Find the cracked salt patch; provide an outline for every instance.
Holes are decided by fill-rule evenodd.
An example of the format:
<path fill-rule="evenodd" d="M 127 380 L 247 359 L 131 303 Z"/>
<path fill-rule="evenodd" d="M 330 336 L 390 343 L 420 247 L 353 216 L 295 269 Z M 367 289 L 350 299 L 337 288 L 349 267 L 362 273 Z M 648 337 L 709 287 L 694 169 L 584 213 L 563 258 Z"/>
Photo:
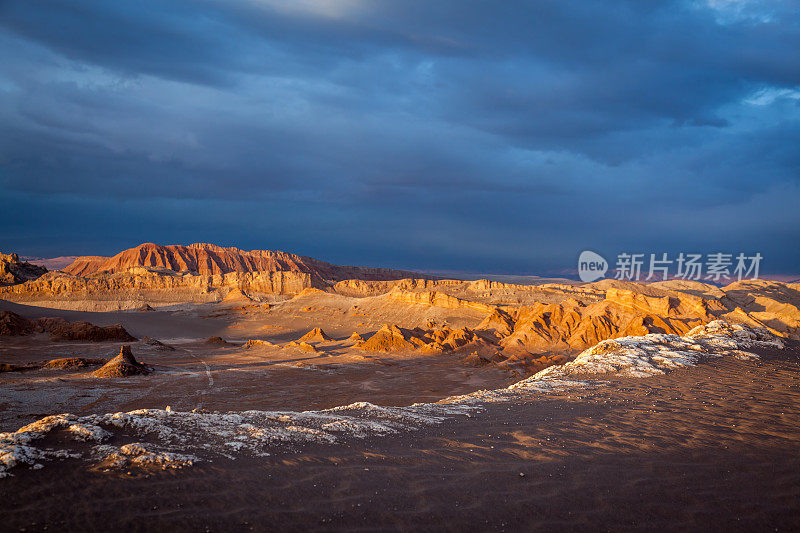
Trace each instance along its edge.
<path fill-rule="evenodd" d="M 590 375 L 611 374 L 635 377 L 647 377 L 698 364 L 705 359 L 727 355 L 749 358 L 758 357 L 744 350 L 756 347 L 783 347 L 781 340 L 764 329 L 716 321 L 695 328 L 685 336 L 655 334 L 606 340 L 578 355 L 573 361 L 541 371 L 504 389 L 486 390 L 448 398 L 435 403 L 419 403 L 404 407 L 384 407 L 362 402 L 319 411 L 247 411 L 227 413 L 183 412 L 155 409 L 143 409 L 126 412 L 80 416 L 69 414 L 48 416 L 11 433 L 0 433 L 0 477 L 8 476 L 11 468 L 24 464 L 35 469 L 41 468 L 44 461 L 70 457 L 81 457 L 94 463 L 94 468 L 103 470 L 123 468 L 179 468 L 217 457 L 235 458 L 237 454 L 266 455 L 275 447 L 312 442 L 334 444 L 345 438 L 363 438 L 386 435 L 438 424 L 455 417 L 467 416 L 487 403 L 524 400 L 526 395 L 603 385 L 602 381 L 588 379 Z M 71 449 L 51 449 L 36 445 L 47 435 L 58 430 L 72 440 L 94 443 L 88 455 Z M 115 446 L 103 443 L 113 437 L 135 438 L 136 442 Z"/>

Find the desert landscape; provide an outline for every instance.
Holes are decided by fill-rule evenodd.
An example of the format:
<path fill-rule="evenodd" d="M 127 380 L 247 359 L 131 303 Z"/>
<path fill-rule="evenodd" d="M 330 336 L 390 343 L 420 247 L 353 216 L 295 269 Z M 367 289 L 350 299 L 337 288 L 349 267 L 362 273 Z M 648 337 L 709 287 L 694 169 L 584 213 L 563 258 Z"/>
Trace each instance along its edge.
<path fill-rule="evenodd" d="M 0 5 L 0 462 L 0 532 L 520 532 L 629 531 L 800 532 L 800 62 L 798 2 L 778 0 L 510 0 L 502 2 L 391 0 L 1 0 Z"/>
<path fill-rule="evenodd" d="M 366 524 L 421 524 L 433 513 L 444 513 L 440 498 L 477 498 L 484 484 L 505 484 L 497 476 L 513 476 L 514 495 L 496 501 L 509 485 L 485 497 L 513 515 L 482 515 L 487 501 L 467 503 L 452 523 L 466 528 L 485 518 L 488 525 L 542 526 L 569 511 L 566 505 L 547 506 L 548 512 L 522 517 L 520 499 L 536 509 L 536 497 L 582 491 L 587 483 L 609 484 L 613 464 L 626 463 L 624 491 L 637 490 L 678 453 L 690 486 L 733 483 L 746 473 L 740 469 L 721 479 L 716 471 L 740 448 L 768 463 L 756 476 L 786 476 L 775 497 L 786 503 L 773 518 L 780 527 L 795 525 L 794 503 L 800 470 L 796 455 L 800 410 L 797 403 L 800 284 L 748 279 L 723 286 L 678 280 L 645 284 L 612 280 L 517 285 L 486 280 L 464 281 L 385 269 L 339 266 L 283 252 L 247 251 L 204 244 L 169 246 L 144 244 L 110 257 L 78 257 L 62 270 L 50 271 L 10 254 L 2 255 L 0 301 L 0 479 L 5 500 L 18 502 L 5 516 L 5 527 L 120 525 L 145 513 L 152 527 L 191 527 L 223 521 L 224 510 L 191 493 L 214 494 L 210 479 L 243 478 L 226 492 L 261 494 L 272 504 L 239 503 L 260 527 L 285 525 L 288 515 L 296 527 L 359 527 Z M 114 507 L 118 485 L 138 492 L 130 512 L 107 513 L 100 504 L 69 513 L 48 502 L 68 489 Z M 659 524 L 659 514 L 608 514 L 615 495 L 581 519 L 611 526 Z M 746 493 L 731 496 L 745 527 L 772 512 L 763 493 L 745 506 Z M 166 504 L 145 486 L 167 492 L 179 486 L 192 487 Z M 410 475 L 416 480 L 402 495 L 385 488 Z M 310 502 L 333 495 L 341 495 L 324 513 Z M 710 521 L 718 515 L 701 506 L 692 520 Z M 659 491 L 676 491 L 674 471 Z M 545 472 L 564 481 L 556 487 L 542 479 Z M 430 485 L 428 479 L 442 475 L 453 482 Z"/>

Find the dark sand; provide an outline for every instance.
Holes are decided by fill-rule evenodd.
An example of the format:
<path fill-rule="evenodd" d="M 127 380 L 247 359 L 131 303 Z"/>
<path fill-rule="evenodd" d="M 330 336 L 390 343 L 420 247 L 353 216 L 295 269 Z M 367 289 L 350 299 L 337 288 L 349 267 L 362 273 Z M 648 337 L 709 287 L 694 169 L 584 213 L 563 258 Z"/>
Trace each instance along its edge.
<path fill-rule="evenodd" d="M 191 310 L 179 311 L 93 313 L 29 307 L 0 301 L 0 310 L 7 308 L 28 317 L 60 316 L 70 320 L 84 320 L 101 325 L 120 323 L 135 337 L 152 336 L 176 348 L 170 351 L 140 342 L 129 343 L 136 359 L 156 369 L 151 375 L 120 379 L 99 379 L 91 376 L 92 367 L 70 371 L 43 370 L 0 373 L 0 431 L 13 431 L 46 415 L 68 412 L 82 415 L 165 407 L 183 411 L 201 408 L 216 411 L 325 409 L 362 400 L 381 405 L 407 405 L 417 402 L 433 402 L 452 395 L 507 386 L 521 377 L 493 366 L 477 367 L 464 364 L 462 356 L 370 353 L 355 349 L 347 339 L 353 329 L 324 327 L 339 339 L 317 344 L 318 353 L 275 347 L 244 349 L 242 343 L 249 338 L 266 338 L 277 343 L 297 339 L 319 323 L 317 314 L 306 317 L 233 311 L 212 306 L 194 306 Z M 0 338 L 0 363 L 19 365 L 66 357 L 109 358 L 119 354 L 120 342 L 51 342 L 46 334 Z M 220 335 L 234 343 L 220 346 L 204 343 L 208 337 Z M 279 334 L 265 335 L 264 325 L 284 324 Z"/>
<path fill-rule="evenodd" d="M 129 475 L 88 471 L 79 461 L 50 462 L 42 471 L 19 469 L 0 483 L 3 504 L 2 530 L 19 530 L 202 530 L 405 530 L 409 531 L 540 530 L 609 530 L 650 529 L 732 531 L 795 531 L 800 525 L 800 357 L 797 344 L 782 352 L 763 352 L 761 361 L 744 361 L 728 357 L 659 377 L 643 379 L 617 379 L 604 388 L 542 395 L 539 400 L 489 405 L 480 413 L 407 433 L 333 445 L 314 444 L 277 448 L 270 457 L 220 460 L 173 472 Z"/>
<path fill-rule="evenodd" d="M 470 367 L 456 356 L 444 355 L 379 356 L 355 354 L 340 347 L 338 342 L 328 343 L 317 353 L 280 349 L 244 349 L 240 346 L 217 347 L 198 342 L 174 344 L 176 350 L 166 351 L 139 343 L 132 343 L 134 357 L 156 370 L 151 375 L 111 379 L 94 378 L 90 372 L 99 367 L 68 370 L 41 369 L 32 371 L 0 373 L 0 431 L 13 431 L 46 415 L 67 412 L 83 415 L 152 408 L 186 411 L 199 408 L 216 411 L 259 410 L 318 410 L 364 401 L 382 405 L 409 405 L 416 402 L 434 402 L 449 396 L 470 393 L 479 389 L 503 387 L 521 379 L 514 374 L 492 367 Z M 20 365 L 60 357 L 110 358 L 119 353 L 120 343 L 61 343 L 57 346 L 43 338 L 4 338 L 0 362 Z"/>

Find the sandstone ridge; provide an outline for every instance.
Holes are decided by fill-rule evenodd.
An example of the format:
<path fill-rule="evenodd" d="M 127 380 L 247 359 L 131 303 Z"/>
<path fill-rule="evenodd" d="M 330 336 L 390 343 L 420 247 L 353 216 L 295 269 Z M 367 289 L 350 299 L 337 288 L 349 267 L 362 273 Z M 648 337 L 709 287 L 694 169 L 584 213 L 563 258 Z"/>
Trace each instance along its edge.
<path fill-rule="evenodd" d="M 309 275 L 312 283 L 321 285 L 346 279 L 389 280 L 420 276 L 416 273 L 381 268 L 346 266 L 335 265 L 312 258 L 280 251 L 260 250 L 245 251 L 234 247 L 222 247 L 205 243 L 197 243 L 186 246 L 180 245 L 159 245 L 151 243 L 146 243 L 121 252 L 112 257 L 87 256 L 78 258 L 63 270 L 67 273 L 78 276 L 86 276 L 100 272 L 111 273 L 123 272 L 133 267 L 147 267 L 168 269 L 177 272 L 188 272 L 205 276 L 214 276 L 235 273 L 272 272 L 291 272 Z"/>
<path fill-rule="evenodd" d="M 342 280 L 353 279 L 378 282 L 413 277 L 428 278 L 417 273 L 380 268 L 335 265 L 315 259 L 285 252 L 264 250 L 243 251 L 237 248 L 226 248 L 208 244 L 176 245 L 164 246 L 146 243 L 111 257 L 91 256 L 79 257 L 63 270 L 47 273 L 42 269 L 23 277 L 8 277 L 10 287 L 0 287 L 0 299 L 44 307 L 92 311 L 110 311 L 142 308 L 146 304 L 164 308 L 175 305 L 221 302 L 246 302 L 276 295 L 296 295 L 307 289 L 331 290 L 332 285 Z M 41 268 L 26 263 L 32 270 Z"/>
<path fill-rule="evenodd" d="M 657 287 L 628 283 L 612 282 L 567 289 L 559 303 L 537 302 L 530 305 L 511 305 L 471 302 L 427 289 L 432 286 L 447 291 L 445 285 L 437 281 L 420 283 L 414 291 L 411 284 L 395 285 L 385 295 L 369 297 L 408 305 L 436 307 L 447 309 L 489 309 L 485 318 L 473 327 L 452 328 L 431 323 L 424 327 L 406 327 L 400 324 L 386 324 L 365 341 L 356 342 L 356 348 L 377 352 L 417 352 L 428 353 L 473 352 L 480 359 L 495 362 L 516 361 L 528 371 L 550 362 L 540 359 L 547 354 L 572 354 L 608 339 L 657 333 L 683 335 L 698 326 L 720 319 L 764 329 L 778 336 L 800 339 L 800 292 L 796 285 L 759 280 L 735 283 L 726 287 L 680 284 L 682 290 L 670 290 L 669 284 Z M 453 285 L 462 295 L 464 287 Z M 491 301 L 491 295 L 484 294 L 484 301 Z M 501 287 L 503 296 L 509 287 Z M 552 286 L 543 290 L 557 290 Z"/>

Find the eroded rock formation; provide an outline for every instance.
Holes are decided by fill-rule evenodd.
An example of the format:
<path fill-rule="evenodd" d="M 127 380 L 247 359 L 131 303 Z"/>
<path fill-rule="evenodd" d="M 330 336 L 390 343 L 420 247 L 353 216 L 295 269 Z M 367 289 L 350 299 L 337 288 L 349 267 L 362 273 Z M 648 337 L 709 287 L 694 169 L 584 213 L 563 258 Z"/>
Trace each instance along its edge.
<path fill-rule="evenodd" d="M 113 341 L 130 342 L 138 340 L 128 333 L 120 324 L 116 324 L 107 326 L 97 326 L 85 321 L 70 322 L 60 318 L 41 318 L 34 321 L 37 324 L 46 332 L 50 333 L 50 337 L 52 341 L 87 341 L 96 342 Z"/>
<path fill-rule="evenodd" d="M 310 258 L 280 251 L 260 250 L 246 251 L 231 247 L 227 248 L 205 243 L 198 243 L 186 246 L 178 245 L 163 246 L 151 243 L 146 243 L 109 257 L 88 256 L 79 257 L 63 271 L 78 276 L 85 276 L 101 272 L 112 273 L 124 272 L 133 267 L 155 267 L 180 272 L 188 272 L 205 276 L 214 276 L 233 273 L 274 272 L 290 272 L 308 274 L 315 283 L 348 279 L 387 280 L 420 276 L 414 273 L 380 268 L 341 266 Z"/>
<path fill-rule="evenodd" d="M 514 363 L 526 367 L 547 365 L 552 354 L 573 354 L 608 339 L 657 333 L 683 335 L 696 327 L 720 319 L 764 329 L 775 335 L 800 339 L 800 292 L 794 284 L 764 281 L 739 282 L 720 288 L 699 283 L 663 284 L 651 286 L 606 280 L 597 284 L 587 284 L 581 291 L 571 287 L 565 291 L 570 296 L 559 303 L 535 303 L 531 305 L 483 305 L 491 310 L 483 321 L 474 328 L 450 328 L 429 320 L 425 328 L 405 328 L 398 325 L 385 325 L 365 341 L 357 342 L 356 346 L 366 351 L 384 352 L 414 351 L 424 353 L 471 352 L 469 358 L 472 362 Z M 416 291 L 393 286 L 386 295 L 393 301 L 447 308 L 477 308 L 469 302 L 453 297 L 445 297 L 427 289 L 438 282 L 423 283 Z M 671 290 L 676 286 L 688 292 Z"/>
<path fill-rule="evenodd" d="M 105 359 L 87 358 L 79 357 L 68 357 L 49 360 L 43 366 L 43 368 L 48 369 L 70 370 L 84 368 L 86 367 L 103 365 L 109 362 Z"/>
<path fill-rule="evenodd" d="M 526 358 L 519 354 L 505 351 L 491 331 L 466 328 L 451 328 L 447 326 L 435 326 L 430 329 L 417 328 L 407 329 L 395 325 L 385 324 L 367 340 L 357 342 L 355 346 L 360 349 L 372 352 L 416 352 L 422 354 L 435 355 L 451 353 L 461 355 L 467 363 L 477 366 L 492 364 L 520 374 L 539 370 L 566 360 L 561 354 L 533 355 L 528 353 Z"/>
<path fill-rule="evenodd" d="M 97 326 L 85 321 L 71 322 L 59 317 L 44 317 L 30 320 L 10 311 L 0 311 L 0 335 L 14 336 L 19 335 L 27 335 L 35 333 L 49 333 L 52 341 L 88 341 L 92 342 L 115 341 L 127 342 L 137 340 L 119 324 L 104 326 Z"/>
<path fill-rule="evenodd" d="M 377 280 L 396 280 L 408 277 L 427 277 L 411 272 L 379 268 L 342 266 L 290 253 L 264 250 L 245 251 L 235 248 L 225 248 L 209 244 L 176 245 L 164 246 L 146 243 L 111 257 L 89 256 L 79 257 L 63 270 L 42 276 L 45 271 L 26 278 L 34 281 L 11 287 L 0 287 L 0 299 L 41 306 L 80 310 L 105 311 L 143 308 L 147 304 L 166 306 L 184 303 L 233 302 L 256 300 L 265 295 L 296 295 L 309 288 L 328 289 L 338 281 L 346 279 Z"/>
<path fill-rule="evenodd" d="M 36 328 L 34 322 L 10 311 L 0 311 L 0 335 L 9 336 L 28 335 L 36 332 Z"/>
<path fill-rule="evenodd" d="M 333 340 L 320 328 L 316 327 L 308 332 L 304 335 L 298 339 L 298 342 L 324 342 Z"/>
<path fill-rule="evenodd" d="M 8 254 L 0 253 L 0 285 L 12 285 L 35 279 L 45 274 L 48 269 L 26 262 L 22 262 L 16 253 Z"/>
<path fill-rule="evenodd" d="M 101 359 L 77 357 L 69 357 L 65 358 L 58 358 L 46 361 L 29 363 L 21 365 L 17 365 L 5 363 L 0 363 L 0 372 L 15 372 L 37 370 L 41 369 L 56 370 L 74 370 L 92 366 L 99 366 L 107 363 L 107 359 Z"/>
<path fill-rule="evenodd" d="M 100 368 L 92 373 L 93 376 L 106 378 L 121 377 L 128 377 L 128 376 L 149 374 L 151 371 L 147 366 L 136 361 L 129 345 L 122 346 L 118 355 L 110 360 Z"/>
<path fill-rule="evenodd" d="M 8 287 L 0 287 L 0 298 L 25 304 L 59 308 L 98 311 L 137 309 L 143 306 L 143 301 L 159 305 L 173 305 L 183 303 L 205 303 L 222 301 L 227 294 L 235 290 L 252 295 L 269 294 L 296 294 L 312 285 L 311 277 L 308 273 L 288 272 L 274 272 L 232 273 L 210 276 L 153 268 L 133 267 L 123 272 L 107 274 L 103 273 L 82 277 L 56 272 L 49 273 L 33 281 Z"/>

